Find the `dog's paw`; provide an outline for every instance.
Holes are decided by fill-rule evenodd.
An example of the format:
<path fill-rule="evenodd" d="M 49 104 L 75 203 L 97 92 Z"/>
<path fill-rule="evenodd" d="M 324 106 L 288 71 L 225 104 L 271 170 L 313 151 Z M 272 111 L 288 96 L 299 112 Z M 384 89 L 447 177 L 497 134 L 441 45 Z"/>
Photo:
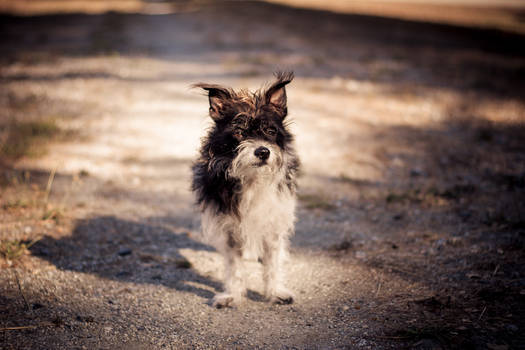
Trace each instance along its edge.
<path fill-rule="evenodd" d="M 293 293 L 285 289 L 282 289 L 270 296 L 270 302 L 274 304 L 284 305 L 291 304 L 294 302 L 294 297 Z"/>
<path fill-rule="evenodd" d="M 212 306 L 218 309 L 220 309 L 226 307 L 231 307 L 234 302 L 234 298 L 232 295 L 228 294 L 217 294 L 212 300 Z"/>

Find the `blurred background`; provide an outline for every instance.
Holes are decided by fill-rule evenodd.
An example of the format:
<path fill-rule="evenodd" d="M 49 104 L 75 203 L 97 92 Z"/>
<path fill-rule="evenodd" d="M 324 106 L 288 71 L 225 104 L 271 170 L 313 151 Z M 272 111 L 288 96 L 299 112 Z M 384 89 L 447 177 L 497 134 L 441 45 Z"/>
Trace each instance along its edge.
<path fill-rule="evenodd" d="M 215 346 L 249 348 L 328 348 L 515 349 L 523 347 L 525 279 L 524 259 L 525 227 L 525 2 L 518 0 L 380 0 L 360 1 L 274 0 L 268 1 L 0 0 L 0 334 L 8 348 L 100 347 L 104 344 L 138 344 L 147 348 Z M 192 239 L 199 227 L 199 217 L 190 189 L 190 168 L 209 123 L 207 97 L 190 86 L 198 81 L 254 90 L 271 81 L 276 70 L 294 70 L 296 78 L 287 89 L 291 125 L 302 162 L 296 235 L 292 242 L 291 287 L 299 293 L 297 306 L 270 310 L 262 301 L 259 277 L 252 275 L 254 290 L 249 295 L 248 312 L 217 313 L 204 302 L 221 288 L 221 268 L 218 253 Z"/>

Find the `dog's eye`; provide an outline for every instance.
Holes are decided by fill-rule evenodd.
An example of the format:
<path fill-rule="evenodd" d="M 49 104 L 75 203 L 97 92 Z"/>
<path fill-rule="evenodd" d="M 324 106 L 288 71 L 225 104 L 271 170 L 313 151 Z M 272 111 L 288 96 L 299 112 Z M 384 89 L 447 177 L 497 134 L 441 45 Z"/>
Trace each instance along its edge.
<path fill-rule="evenodd" d="M 275 128 L 271 127 L 269 127 L 264 130 L 264 132 L 269 136 L 275 136 L 276 132 L 277 132 Z"/>
<path fill-rule="evenodd" d="M 244 134 L 244 130 L 241 128 L 236 128 L 233 132 L 234 137 L 239 138 L 237 139 L 243 138 Z"/>

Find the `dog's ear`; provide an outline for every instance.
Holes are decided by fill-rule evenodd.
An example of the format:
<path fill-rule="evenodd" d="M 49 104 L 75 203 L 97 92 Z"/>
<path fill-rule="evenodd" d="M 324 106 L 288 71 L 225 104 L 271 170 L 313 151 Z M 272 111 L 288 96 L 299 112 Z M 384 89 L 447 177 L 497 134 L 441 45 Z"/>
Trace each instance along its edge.
<path fill-rule="evenodd" d="M 266 100 L 267 103 L 272 104 L 279 108 L 283 110 L 285 116 L 287 112 L 287 100 L 285 86 L 293 80 L 294 76 L 293 72 L 278 72 L 275 74 L 277 79 L 267 90 L 265 94 Z"/>
<path fill-rule="evenodd" d="M 217 121 L 222 118 L 222 112 L 225 102 L 231 98 L 230 90 L 219 85 L 212 84 L 198 83 L 192 86 L 198 88 L 202 88 L 208 92 L 209 102 L 210 105 L 209 110 L 210 117 L 215 121 Z"/>

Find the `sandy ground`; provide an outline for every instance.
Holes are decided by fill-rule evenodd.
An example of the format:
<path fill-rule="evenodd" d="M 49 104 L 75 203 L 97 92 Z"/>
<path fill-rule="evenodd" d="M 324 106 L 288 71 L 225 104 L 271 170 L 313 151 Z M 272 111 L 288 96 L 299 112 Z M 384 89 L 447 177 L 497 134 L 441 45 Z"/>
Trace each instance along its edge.
<path fill-rule="evenodd" d="M 382 17 L 309 10 L 259 2 L 175 2 L 167 14 L 118 13 L 23 16 L 6 15 L 1 18 L 0 121 L 51 118 L 74 136 L 52 144 L 45 156 L 5 161 L 2 166 L 0 237 L 4 240 L 40 238 L 21 259 L 3 260 L 0 266 L 0 349 L 230 348 L 321 349 L 516 349 L 523 348 L 525 277 L 524 262 L 525 114 L 525 37 L 511 32 Z M 222 288 L 220 256 L 212 249 L 191 239 L 199 229 L 199 218 L 189 186 L 191 162 L 208 125 L 207 98 L 189 86 L 201 81 L 254 89 L 270 80 L 275 69 L 293 69 L 297 77 L 288 89 L 290 117 L 302 163 L 297 227 L 288 271 L 290 287 L 297 292 L 295 305 L 271 306 L 262 299 L 260 275 L 251 276 L 249 299 L 239 308 L 216 310 L 207 301 Z"/>

